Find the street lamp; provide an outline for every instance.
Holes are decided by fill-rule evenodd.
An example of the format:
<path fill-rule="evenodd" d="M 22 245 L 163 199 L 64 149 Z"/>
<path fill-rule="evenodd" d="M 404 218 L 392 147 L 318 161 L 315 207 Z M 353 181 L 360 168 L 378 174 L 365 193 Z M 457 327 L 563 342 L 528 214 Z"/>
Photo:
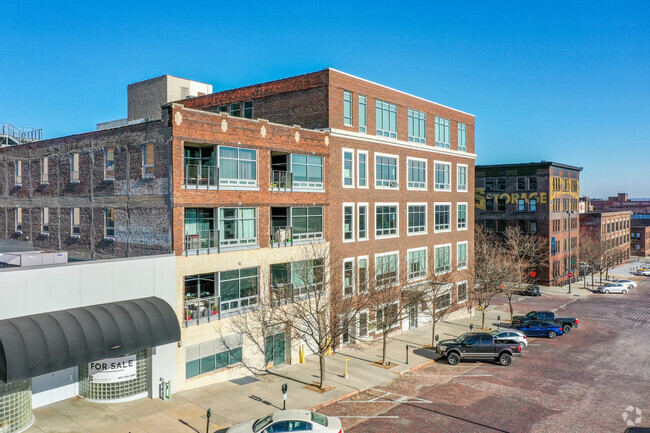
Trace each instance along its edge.
<path fill-rule="evenodd" d="M 568 216 L 569 238 L 569 271 L 568 271 L 571 275 L 569 278 L 569 289 L 568 293 L 571 294 L 572 292 L 571 286 L 572 276 L 572 243 L 571 232 L 572 224 L 571 215 L 576 211 L 572 210 L 569 210 L 571 211 L 566 211 L 566 212 Z"/>

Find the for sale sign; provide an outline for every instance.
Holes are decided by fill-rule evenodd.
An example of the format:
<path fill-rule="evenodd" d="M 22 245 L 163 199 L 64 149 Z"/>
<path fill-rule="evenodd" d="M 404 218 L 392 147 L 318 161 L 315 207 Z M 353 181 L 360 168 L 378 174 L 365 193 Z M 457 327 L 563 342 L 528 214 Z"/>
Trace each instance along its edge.
<path fill-rule="evenodd" d="M 118 358 L 111 358 L 99 361 L 89 363 L 89 381 L 93 383 L 115 383 L 130 380 L 137 378 L 137 365 L 136 354 Z"/>

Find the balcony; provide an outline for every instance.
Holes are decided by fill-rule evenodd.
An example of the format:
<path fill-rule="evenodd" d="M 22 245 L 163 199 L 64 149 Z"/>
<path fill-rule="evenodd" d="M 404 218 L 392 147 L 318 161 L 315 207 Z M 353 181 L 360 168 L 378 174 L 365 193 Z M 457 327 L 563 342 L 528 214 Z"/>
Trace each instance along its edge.
<path fill-rule="evenodd" d="M 185 173 L 184 184 L 186 189 L 196 188 L 194 189 L 213 187 L 218 187 L 219 183 L 219 174 L 218 167 L 212 165 L 192 164 L 185 164 Z"/>
<path fill-rule="evenodd" d="M 321 207 L 271 207 L 271 225 L 270 242 L 272 247 L 284 247 L 311 242 L 319 242 L 324 240 L 323 223 L 323 211 Z"/>
<path fill-rule="evenodd" d="M 321 191 L 324 189 L 323 176 L 323 157 L 294 154 L 279 152 L 271 152 L 271 173 L 270 186 L 272 191 Z"/>

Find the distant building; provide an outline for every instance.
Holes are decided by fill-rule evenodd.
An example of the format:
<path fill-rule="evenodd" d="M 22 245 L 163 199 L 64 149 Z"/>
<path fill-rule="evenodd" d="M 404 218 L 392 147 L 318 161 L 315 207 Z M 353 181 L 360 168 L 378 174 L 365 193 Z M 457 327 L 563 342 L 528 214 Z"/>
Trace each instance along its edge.
<path fill-rule="evenodd" d="M 577 216 L 579 196 L 579 174 L 582 168 L 554 162 L 544 161 L 516 164 L 476 165 L 476 223 L 484 226 L 487 231 L 505 232 L 506 226 L 518 226 L 523 232 L 542 236 L 548 243 L 548 265 L 537 270 L 538 280 L 541 284 L 562 285 L 568 281 L 568 272 L 576 267 L 576 259 L 579 254 L 578 236 L 579 232 L 579 220 Z M 572 249 L 568 242 L 572 238 Z"/>
<path fill-rule="evenodd" d="M 650 218 L 633 218 L 631 222 L 630 236 L 631 240 L 631 255 L 641 257 L 650 257 Z"/>
<path fill-rule="evenodd" d="M 630 200 L 628 194 L 629 193 L 618 193 L 617 196 L 611 196 L 606 200 L 596 199 L 592 199 L 591 202 L 594 211 L 605 211 L 628 210 L 635 213 L 650 214 L 650 200 Z"/>
<path fill-rule="evenodd" d="M 592 206 L 590 197 L 581 197 L 579 203 L 579 213 L 585 213 L 593 211 L 593 204 Z"/>
<path fill-rule="evenodd" d="M 630 211 L 613 211 L 609 212 L 591 212 L 580 215 L 580 225 L 586 230 L 595 234 L 604 246 L 605 253 L 602 255 L 612 264 L 619 264 L 628 261 L 630 257 L 630 230 L 631 224 Z"/>

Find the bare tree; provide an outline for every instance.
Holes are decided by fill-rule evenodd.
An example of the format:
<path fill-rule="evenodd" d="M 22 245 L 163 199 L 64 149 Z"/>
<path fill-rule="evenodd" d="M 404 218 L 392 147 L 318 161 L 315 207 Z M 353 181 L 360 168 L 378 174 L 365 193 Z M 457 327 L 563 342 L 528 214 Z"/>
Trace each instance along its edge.
<path fill-rule="evenodd" d="M 535 277 L 531 277 L 531 271 L 536 270 L 544 266 L 548 263 L 548 256 L 547 243 L 540 236 L 525 233 L 518 227 L 507 227 L 503 241 L 504 252 L 508 259 L 506 263 L 509 268 L 507 272 L 509 277 L 507 283 L 504 283 L 502 291 L 508 299 L 510 315 L 512 320 L 513 313 L 512 298 L 514 294 L 522 290 L 526 284 L 530 284 Z"/>
<path fill-rule="evenodd" d="M 594 286 L 594 273 L 602 268 L 602 249 L 603 245 L 593 231 L 583 226 L 580 230 L 580 261 L 587 265 L 591 279 L 591 285 Z M 585 279 L 585 285 L 586 283 L 586 277 Z"/>
<path fill-rule="evenodd" d="M 482 314 L 482 323 L 481 327 L 485 328 L 485 317 L 486 309 L 491 303 L 494 296 L 501 292 L 501 287 L 507 279 L 509 270 L 508 256 L 504 252 L 498 239 L 493 233 L 486 232 L 482 227 L 477 225 L 475 232 L 475 243 L 474 264 L 470 268 L 475 286 L 472 292 L 474 300 L 479 307 Z"/>

